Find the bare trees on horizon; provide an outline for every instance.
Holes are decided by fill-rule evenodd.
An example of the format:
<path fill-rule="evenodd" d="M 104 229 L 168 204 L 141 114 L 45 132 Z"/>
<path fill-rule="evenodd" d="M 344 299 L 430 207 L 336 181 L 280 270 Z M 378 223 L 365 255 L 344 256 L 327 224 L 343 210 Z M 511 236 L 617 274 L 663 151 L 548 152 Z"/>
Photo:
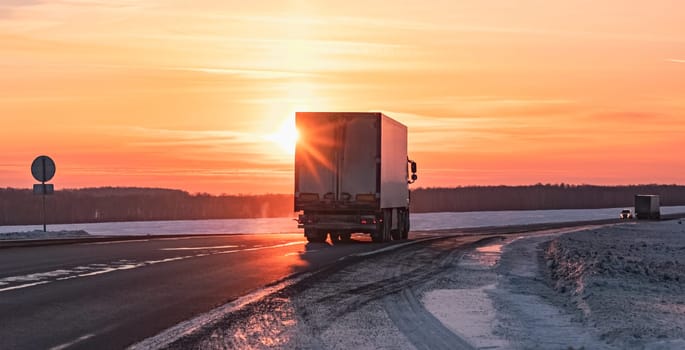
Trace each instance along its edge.
<path fill-rule="evenodd" d="M 49 224 L 70 223 L 126 221 L 176 220 L 285 217 L 294 215 L 292 194 L 231 195 L 192 194 L 179 190 L 144 188 L 119 188 L 105 187 L 56 191 L 47 201 L 47 220 Z M 451 188 L 422 188 L 411 190 L 412 212 L 444 212 L 522 210 L 605 208 L 632 206 L 634 194 L 661 194 L 661 204 L 665 206 L 674 205 L 685 205 L 685 186 L 671 185 L 596 186 L 588 185 L 538 184 L 527 186 L 475 186 Z M 27 189 L 0 188 L 0 225 L 21 225 L 42 223 L 40 198 Z"/>

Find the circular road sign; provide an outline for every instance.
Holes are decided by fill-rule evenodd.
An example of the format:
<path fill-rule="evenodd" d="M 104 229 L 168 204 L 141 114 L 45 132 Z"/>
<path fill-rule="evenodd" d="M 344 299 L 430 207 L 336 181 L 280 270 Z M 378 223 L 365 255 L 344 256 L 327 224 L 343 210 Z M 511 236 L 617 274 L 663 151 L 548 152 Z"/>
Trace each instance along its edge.
<path fill-rule="evenodd" d="M 43 155 L 36 157 L 31 166 L 31 173 L 35 179 L 42 182 L 46 182 L 53 178 L 55 174 L 56 168 L 55 163 L 50 157 Z"/>

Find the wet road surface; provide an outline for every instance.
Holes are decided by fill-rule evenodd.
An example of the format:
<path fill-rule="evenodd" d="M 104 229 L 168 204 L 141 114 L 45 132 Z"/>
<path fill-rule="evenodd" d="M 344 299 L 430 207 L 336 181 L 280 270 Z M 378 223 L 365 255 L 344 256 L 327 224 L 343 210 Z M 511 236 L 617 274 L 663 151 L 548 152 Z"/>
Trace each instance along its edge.
<path fill-rule="evenodd" d="M 16 248 L 0 249 L 0 349 L 121 348 L 153 335 L 179 322 L 223 304 L 249 292 L 293 274 L 317 269 L 334 262 L 344 256 L 378 249 L 385 246 L 364 241 L 334 247 L 326 244 L 307 244 L 301 233 L 189 237 Z"/>

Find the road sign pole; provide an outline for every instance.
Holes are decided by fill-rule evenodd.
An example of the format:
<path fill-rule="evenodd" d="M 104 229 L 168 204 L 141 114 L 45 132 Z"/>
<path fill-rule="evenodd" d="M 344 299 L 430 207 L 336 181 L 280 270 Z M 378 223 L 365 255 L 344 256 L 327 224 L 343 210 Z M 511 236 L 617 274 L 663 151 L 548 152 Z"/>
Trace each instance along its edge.
<path fill-rule="evenodd" d="M 46 200 L 45 181 L 42 181 L 43 189 L 42 199 L 43 203 L 43 231 L 47 233 L 46 226 Z M 46 165 L 46 159 L 44 156 L 42 159 L 41 157 L 42 163 L 42 174 L 44 179 L 47 178 Z"/>
<path fill-rule="evenodd" d="M 39 185 L 34 185 L 34 194 L 42 194 L 43 220 L 43 231 L 47 232 L 46 221 L 47 223 L 46 206 L 46 200 L 45 196 L 54 192 L 54 188 L 52 184 L 46 186 L 46 181 L 50 181 L 55 174 L 56 168 L 54 161 L 49 156 L 42 155 L 33 160 L 31 167 L 31 173 L 36 180 L 42 183 Z"/>
<path fill-rule="evenodd" d="M 43 181 L 42 179 L 43 186 L 46 180 L 48 178 L 46 170 L 46 157 L 41 157 L 42 166 L 41 167 L 42 177 Z"/>
<path fill-rule="evenodd" d="M 43 189 L 42 202 L 43 200 L 43 231 L 46 232 L 46 198 L 45 187 Z M 43 181 L 43 186 L 45 186 L 45 183 Z"/>

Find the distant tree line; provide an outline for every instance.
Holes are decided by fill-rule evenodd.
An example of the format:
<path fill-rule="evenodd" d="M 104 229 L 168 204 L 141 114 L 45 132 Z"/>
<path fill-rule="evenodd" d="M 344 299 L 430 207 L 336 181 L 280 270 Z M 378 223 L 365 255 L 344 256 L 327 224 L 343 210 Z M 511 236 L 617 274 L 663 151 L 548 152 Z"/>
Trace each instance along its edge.
<path fill-rule="evenodd" d="M 685 205 L 685 186 L 673 185 L 651 185 L 605 186 L 557 184 L 537 184 L 528 186 L 476 186 L 449 188 L 423 188 L 411 191 L 411 207 L 414 212 L 455 212 L 480 211 L 525 210 L 566 209 L 590 209 L 597 208 L 630 207 L 634 205 L 634 194 L 653 194 L 660 195 L 661 206 Z"/>
<path fill-rule="evenodd" d="M 293 214 L 293 198 L 291 194 L 233 195 L 192 194 L 178 190 L 147 188 L 105 188 L 72 189 L 60 190 L 47 197 L 47 221 L 52 224 L 63 223 L 170 220 L 285 217 Z M 604 208 L 611 207 L 632 207 L 634 194 L 657 194 L 661 196 L 661 204 L 665 206 L 685 205 L 685 186 L 665 185 L 603 186 L 554 184 L 539 184 L 528 186 L 476 186 L 449 188 L 420 188 L 411 191 L 411 206 L 413 212 L 453 212 L 476 211 Z M 33 195 L 32 190 L 7 188 L 0 190 L 0 225 L 42 224 L 42 202 L 40 196 Z"/>
<path fill-rule="evenodd" d="M 209 219 L 275 217 L 290 215 L 292 211 L 292 195 L 271 194 L 259 195 L 228 195 L 190 194 L 184 191 L 177 190 L 146 188 L 117 188 L 105 187 L 55 191 L 55 193 L 46 197 L 47 217 L 48 224 L 98 222 Z M 6 188 L 0 190 L 0 225 L 42 224 L 42 203 L 41 196 L 34 195 L 31 190 Z"/>

